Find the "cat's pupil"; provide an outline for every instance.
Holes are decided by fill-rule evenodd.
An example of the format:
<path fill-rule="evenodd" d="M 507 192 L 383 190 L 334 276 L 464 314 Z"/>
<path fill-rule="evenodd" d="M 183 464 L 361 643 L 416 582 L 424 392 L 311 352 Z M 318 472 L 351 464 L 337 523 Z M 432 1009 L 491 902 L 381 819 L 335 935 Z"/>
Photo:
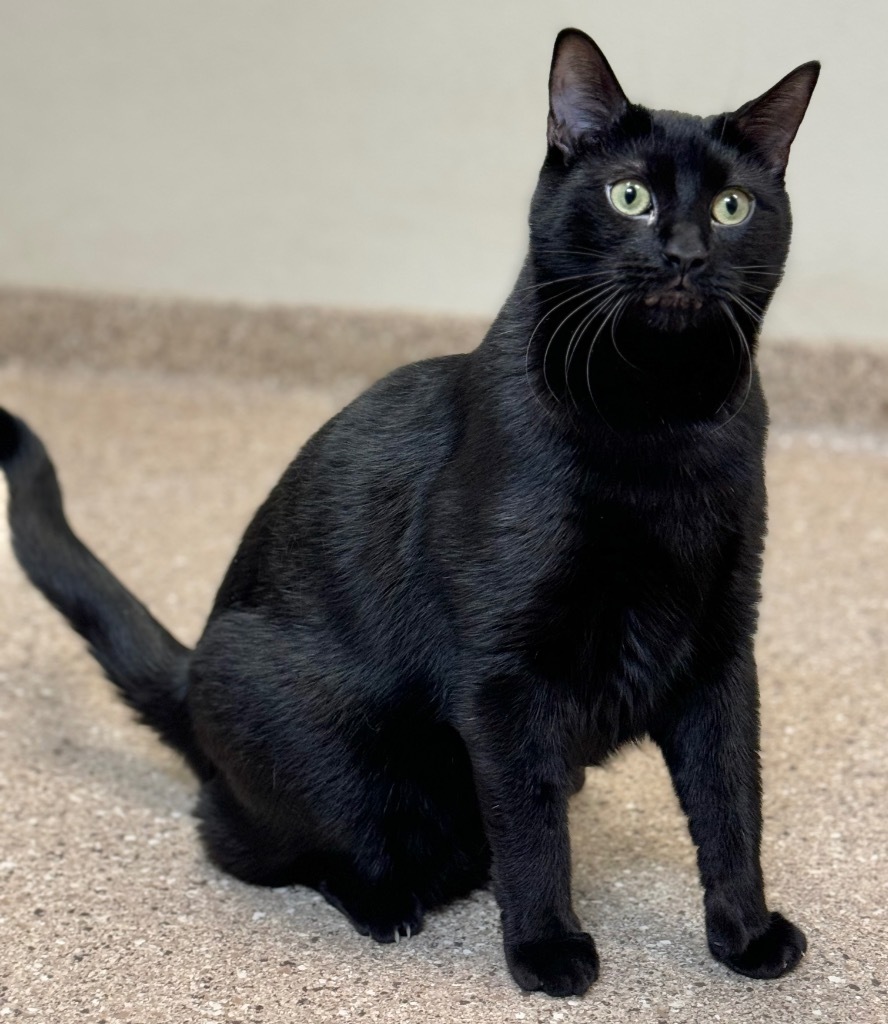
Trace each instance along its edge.
<path fill-rule="evenodd" d="M 737 212 L 739 205 L 738 199 L 736 195 L 730 195 L 725 200 L 725 207 L 726 211 L 730 216 L 734 216 Z"/>
<path fill-rule="evenodd" d="M 633 185 L 626 185 L 624 198 L 627 206 L 631 206 L 635 201 L 637 197 L 637 188 Z"/>

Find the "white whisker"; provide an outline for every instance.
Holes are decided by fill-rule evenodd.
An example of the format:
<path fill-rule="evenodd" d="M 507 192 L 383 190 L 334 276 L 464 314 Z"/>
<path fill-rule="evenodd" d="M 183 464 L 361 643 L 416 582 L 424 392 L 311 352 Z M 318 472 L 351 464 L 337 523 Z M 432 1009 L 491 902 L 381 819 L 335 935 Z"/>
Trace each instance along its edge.
<path fill-rule="evenodd" d="M 587 389 L 594 408 L 605 424 L 613 431 L 613 427 L 601 411 L 595 398 L 592 387 L 590 374 L 592 353 L 598 339 L 618 305 L 616 302 L 598 328 L 590 343 L 586 360 L 586 377 Z"/>
<path fill-rule="evenodd" d="M 633 369 L 638 370 L 641 369 L 625 356 L 619 347 L 616 337 L 616 328 L 620 318 L 625 311 L 630 301 L 631 296 L 626 296 L 621 299 L 616 313 L 614 317 L 611 321 L 611 338 L 615 350 L 622 360 Z"/>
<path fill-rule="evenodd" d="M 575 351 L 589 322 L 599 315 L 620 290 L 620 284 L 615 284 L 603 293 L 594 309 L 584 318 L 574 331 L 566 350 L 564 368 L 566 390 L 575 408 L 580 409 L 570 389 L 570 382 L 569 367 Z"/>
<path fill-rule="evenodd" d="M 541 248 L 534 246 L 532 251 L 535 253 L 579 255 L 597 256 L 599 257 L 609 255 L 605 251 L 581 248 L 562 249 L 552 248 Z"/>
<path fill-rule="evenodd" d="M 542 289 L 571 281 L 578 280 L 612 276 L 612 271 L 608 270 L 606 271 L 596 271 L 572 275 L 546 281 L 526 286 L 517 291 L 524 292 Z M 551 298 L 556 298 L 559 296 L 554 296 Z M 541 301 L 550 301 L 550 299 Z"/>
<path fill-rule="evenodd" d="M 526 348 L 525 359 L 525 376 L 531 387 L 531 391 L 545 410 L 545 405 L 536 393 L 530 378 L 530 355 L 534 338 L 545 320 L 559 308 L 569 302 L 577 299 L 596 291 L 596 286 L 592 286 L 587 289 L 572 293 L 547 312 L 540 318 L 531 334 Z M 543 357 L 542 366 L 543 380 L 551 396 L 556 402 L 560 401 L 550 385 L 546 373 L 546 362 L 552 339 L 550 336 Z"/>
<path fill-rule="evenodd" d="M 763 319 L 763 312 L 750 301 L 735 293 L 729 291 L 728 297 L 745 312 L 760 326 Z"/>
<path fill-rule="evenodd" d="M 544 352 L 542 362 L 543 378 L 550 393 L 560 402 L 551 387 L 548 380 L 547 368 L 549 353 L 558 333 L 569 319 L 590 303 L 598 300 L 609 291 L 611 286 L 606 285 L 590 290 L 594 292 L 589 298 L 576 308 L 571 310 L 562 320 L 556 329 L 551 333 Z M 588 289 L 587 291 L 581 294 L 588 294 Z"/>
<path fill-rule="evenodd" d="M 752 356 L 748 341 L 730 307 L 725 301 L 719 299 L 719 306 L 726 315 L 734 329 L 741 343 L 741 349 L 738 355 L 738 366 L 734 379 L 728 392 L 716 411 L 716 415 L 724 408 L 734 391 L 741 372 L 744 351 L 748 365 L 748 375 L 745 393 L 738 407 L 725 422 L 713 428 L 713 432 L 717 432 L 727 426 L 739 413 L 745 405 L 750 393 L 753 374 Z"/>

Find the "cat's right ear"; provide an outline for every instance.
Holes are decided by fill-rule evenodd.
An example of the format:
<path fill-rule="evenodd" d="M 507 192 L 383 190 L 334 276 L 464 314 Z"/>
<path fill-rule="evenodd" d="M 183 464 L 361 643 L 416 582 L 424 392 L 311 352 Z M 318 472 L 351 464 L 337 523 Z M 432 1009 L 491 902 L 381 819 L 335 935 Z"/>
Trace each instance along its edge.
<path fill-rule="evenodd" d="M 591 143 L 606 133 L 628 108 L 628 100 L 602 52 L 589 36 L 577 29 L 569 28 L 561 31 L 555 40 L 549 83 L 550 104 L 547 137 L 549 147 L 559 149 L 566 160 L 572 159 L 583 145 Z"/>
<path fill-rule="evenodd" d="M 805 113 L 820 72 L 820 62 L 812 61 L 798 67 L 760 97 L 746 104 L 729 117 L 746 140 L 750 142 L 769 167 L 782 179 L 785 172 L 791 146 Z"/>

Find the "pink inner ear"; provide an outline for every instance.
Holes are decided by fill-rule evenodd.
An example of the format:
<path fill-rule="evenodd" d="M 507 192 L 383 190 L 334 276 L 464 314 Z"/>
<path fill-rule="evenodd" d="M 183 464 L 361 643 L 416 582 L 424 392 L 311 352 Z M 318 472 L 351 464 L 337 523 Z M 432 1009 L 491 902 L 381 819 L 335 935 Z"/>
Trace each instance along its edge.
<path fill-rule="evenodd" d="M 608 128 L 624 111 L 628 102 L 604 55 L 590 38 L 577 30 L 569 29 L 562 32 L 556 40 L 550 77 L 550 115 L 549 144 L 556 145 L 566 153 L 571 152 L 582 138 L 594 137 Z"/>
<path fill-rule="evenodd" d="M 572 134 L 579 134 L 593 127 L 594 121 L 589 112 L 592 104 L 590 98 L 584 95 L 584 91 L 575 83 L 569 82 L 559 87 L 552 97 L 553 112 L 559 124 L 568 125 Z"/>
<path fill-rule="evenodd" d="M 734 114 L 736 126 L 756 147 L 774 169 L 781 173 L 785 170 L 791 146 L 805 113 L 819 74 L 819 63 L 812 62 L 797 68 L 766 93 L 742 107 Z"/>

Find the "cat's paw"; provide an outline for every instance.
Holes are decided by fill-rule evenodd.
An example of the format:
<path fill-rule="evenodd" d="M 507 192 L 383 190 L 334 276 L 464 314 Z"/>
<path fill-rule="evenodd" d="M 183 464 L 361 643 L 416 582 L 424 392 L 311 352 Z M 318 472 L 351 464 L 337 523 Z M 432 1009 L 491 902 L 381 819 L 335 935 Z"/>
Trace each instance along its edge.
<path fill-rule="evenodd" d="M 710 939 L 710 948 L 714 956 L 736 972 L 752 978 L 771 979 L 779 977 L 797 965 L 807 949 L 807 941 L 801 930 L 775 911 L 770 916 L 768 925 L 763 934 L 749 940 L 740 952 L 728 952 Z"/>
<path fill-rule="evenodd" d="M 378 915 L 371 919 L 360 922 L 352 918 L 352 922 L 360 934 L 368 935 L 377 942 L 385 944 L 392 943 L 399 943 L 403 937 L 408 939 L 420 932 L 423 926 L 423 910 L 419 903 L 415 902 L 413 909 L 406 909 L 396 914 L 394 918 L 390 915 Z"/>
<path fill-rule="evenodd" d="M 517 944 L 506 944 L 506 957 L 511 973 L 518 984 L 527 991 L 542 991 L 551 996 L 582 995 L 598 977 L 599 967 L 598 957 L 592 937 L 586 932 L 573 932 L 554 938 Z"/>
<path fill-rule="evenodd" d="M 318 890 L 328 902 L 346 916 L 359 934 L 368 936 L 380 943 L 398 943 L 403 938 L 409 938 L 422 931 L 424 910 L 418 899 L 411 893 L 395 892 L 390 886 L 367 886 L 356 891 L 346 888 L 334 888 L 327 882 L 318 885 Z"/>

